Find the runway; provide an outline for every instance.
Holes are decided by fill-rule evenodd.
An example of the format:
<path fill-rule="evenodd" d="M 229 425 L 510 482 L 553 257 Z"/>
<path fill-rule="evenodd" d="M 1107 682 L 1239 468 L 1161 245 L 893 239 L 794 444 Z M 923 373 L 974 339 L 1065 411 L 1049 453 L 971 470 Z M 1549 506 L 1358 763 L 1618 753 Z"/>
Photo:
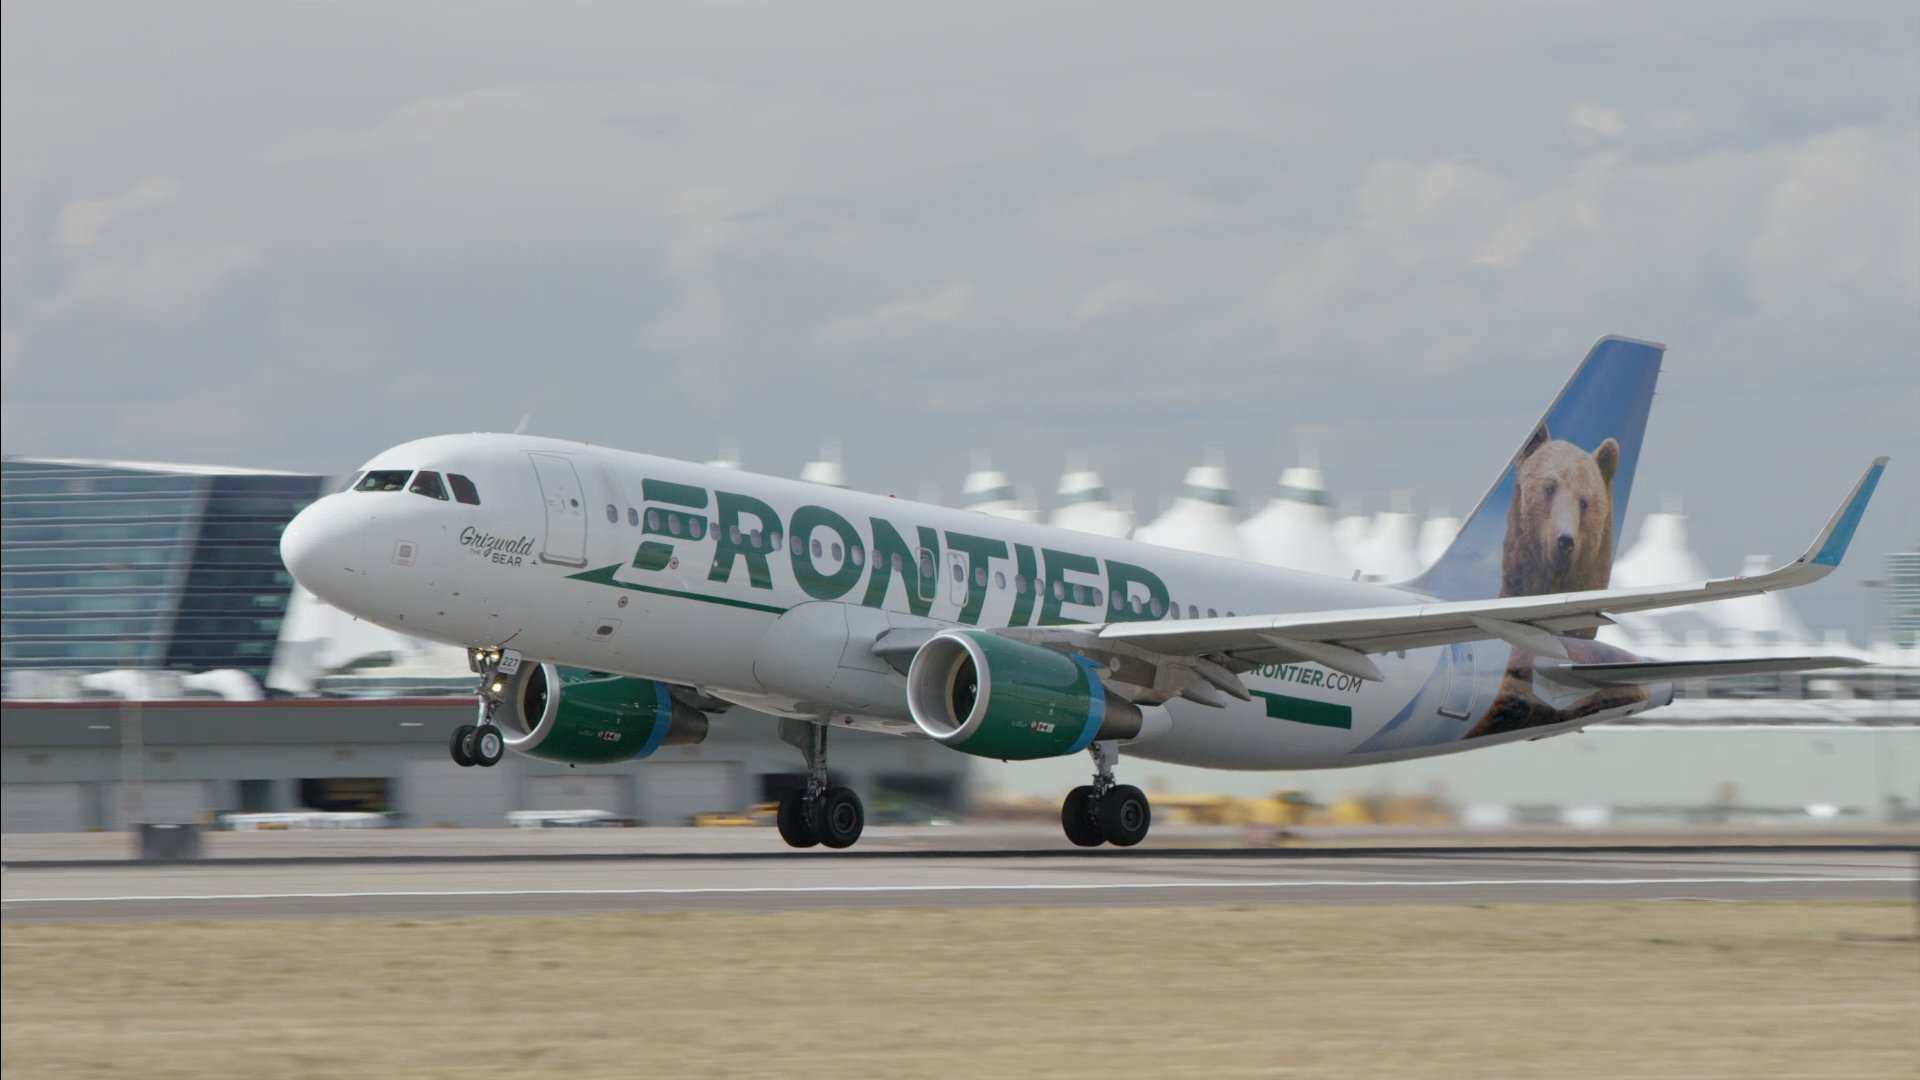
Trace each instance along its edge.
<path fill-rule="evenodd" d="M 1607 900 L 1909 899 L 1916 893 L 1916 855 L 1912 850 L 1799 848 L 1622 850 L 1433 848 L 1416 852 L 1223 851 L 1212 849 L 1068 852 L 929 851 L 850 859 L 823 852 L 794 852 L 774 858 L 658 854 L 647 858 L 216 860 L 179 864 L 47 865 L 13 862 L 0 877 L 0 917 L 4 922 L 351 917 L 373 918 L 634 911 L 1067 905 L 1472 903 Z"/>

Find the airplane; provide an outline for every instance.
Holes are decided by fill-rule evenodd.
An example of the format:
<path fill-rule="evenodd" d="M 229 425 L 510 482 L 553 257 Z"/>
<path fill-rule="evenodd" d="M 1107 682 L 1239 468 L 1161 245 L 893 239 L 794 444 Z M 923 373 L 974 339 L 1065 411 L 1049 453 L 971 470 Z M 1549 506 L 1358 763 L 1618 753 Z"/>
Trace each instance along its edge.
<path fill-rule="evenodd" d="M 1061 827 L 1075 846 L 1135 845 L 1149 834 L 1152 807 L 1144 792 L 1115 778 L 1120 755 L 1238 771 L 1320 769 L 1426 757 L 1570 732 L 1668 704 L 1677 680 L 1863 665 L 1844 655 L 1663 662 L 1594 641 L 1609 616 L 1808 585 L 1838 567 L 1888 461 L 1876 458 L 1802 556 L 1767 574 L 1626 590 L 1607 586 L 1665 346 L 1612 336 L 1593 346 L 1436 564 L 1397 585 L 1341 579 L 821 485 L 526 434 L 456 434 L 410 441 L 374 456 L 339 490 L 304 508 L 284 531 L 280 552 L 297 582 L 327 602 L 385 627 L 465 648 L 478 679 L 478 717 L 452 732 L 449 753 L 459 765 L 494 766 L 506 750 L 575 766 L 627 761 L 703 738 L 708 715 L 738 705 L 770 714 L 807 764 L 808 783 L 778 803 L 778 833 L 793 847 L 851 847 L 866 821 L 858 795 L 828 778 L 828 732 L 839 726 L 932 740 L 962 753 L 1010 761 L 1091 753 L 1093 776 L 1064 799 Z"/>

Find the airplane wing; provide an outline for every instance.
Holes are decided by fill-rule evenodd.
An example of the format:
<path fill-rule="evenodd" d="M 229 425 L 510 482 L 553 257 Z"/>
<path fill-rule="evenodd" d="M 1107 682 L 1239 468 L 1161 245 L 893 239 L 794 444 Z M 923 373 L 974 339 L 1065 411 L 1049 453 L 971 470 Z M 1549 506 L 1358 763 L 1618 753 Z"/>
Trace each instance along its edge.
<path fill-rule="evenodd" d="M 1873 462 L 1805 553 L 1793 562 L 1760 576 L 1715 579 L 1686 585 L 1403 605 L 1346 610 L 1192 620 L 1115 623 L 1094 627 L 1031 628 L 1002 632 L 1093 654 L 1092 658 L 1185 668 L 1185 679 L 1171 673 L 1125 680 L 1204 701 L 1214 696 L 1203 687 L 1191 688 L 1196 679 L 1244 701 L 1247 694 L 1234 672 L 1273 662 L 1310 662 L 1363 679 L 1380 680 L 1383 676 L 1368 654 L 1473 640 L 1502 639 L 1545 658 L 1570 659 L 1554 634 L 1611 624 L 1610 615 L 1693 604 L 1796 587 L 1818 581 L 1839 565 L 1888 460 L 1883 456 Z M 1569 665 L 1567 673 L 1622 682 L 1640 681 L 1646 670 L 1603 673 L 1597 665 Z M 1845 658 L 1775 658 L 1820 661 L 1822 666 L 1846 666 Z M 1672 676 L 1683 678 L 1715 673 L 1696 669 Z"/>
<path fill-rule="evenodd" d="M 1867 660 L 1842 656 L 1773 657 L 1691 661 L 1645 661 L 1574 663 L 1550 659 L 1536 660 L 1536 669 L 1561 682 L 1592 687 L 1657 683 L 1709 677 L 1775 673 L 1871 666 Z"/>

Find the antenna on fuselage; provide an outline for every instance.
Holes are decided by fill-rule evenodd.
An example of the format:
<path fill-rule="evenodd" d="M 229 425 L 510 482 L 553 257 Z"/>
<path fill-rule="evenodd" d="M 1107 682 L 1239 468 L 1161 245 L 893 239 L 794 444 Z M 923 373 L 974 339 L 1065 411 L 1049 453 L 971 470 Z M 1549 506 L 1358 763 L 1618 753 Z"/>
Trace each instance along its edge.
<path fill-rule="evenodd" d="M 531 417 L 530 414 L 523 414 L 523 416 L 513 430 L 512 434 L 518 435 L 525 434 L 529 426 Z"/>

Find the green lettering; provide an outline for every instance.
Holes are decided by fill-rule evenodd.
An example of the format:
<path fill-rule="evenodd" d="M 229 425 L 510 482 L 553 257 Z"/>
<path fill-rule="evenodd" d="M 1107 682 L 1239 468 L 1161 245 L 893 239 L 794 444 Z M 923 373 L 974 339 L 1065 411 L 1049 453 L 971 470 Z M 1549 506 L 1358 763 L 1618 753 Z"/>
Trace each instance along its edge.
<path fill-rule="evenodd" d="M 1028 625 L 1032 618 L 1035 597 L 1043 587 L 1037 576 L 1036 562 L 1034 549 L 1027 545 L 1015 544 L 1016 574 L 1028 584 L 1028 591 L 1022 593 L 1017 589 L 1008 625 L 1016 627 Z"/>
<path fill-rule="evenodd" d="M 662 480 L 648 478 L 643 480 L 643 500 L 650 502 L 661 502 L 703 510 L 708 504 L 708 492 L 704 488 Z"/>
<path fill-rule="evenodd" d="M 1065 581 L 1064 574 L 1068 569 L 1097 576 L 1100 564 L 1094 557 L 1042 548 L 1046 571 L 1046 582 L 1038 626 L 1078 624 L 1082 621 L 1061 616 L 1061 607 L 1065 601 L 1064 594 L 1073 587 Z M 1054 583 L 1062 584 L 1061 595 L 1056 595 Z"/>
<path fill-rule="evenodd" d="M 883 608 L 892 575 L 894 560 L 898 560 L 909 611 L 914 615 L 925 616 L 930 610 L 936 587 L 939 559 L 938 532 L 923 525 L 917 528 L 921 547 L 931 555 L 933 566 L 923 575 L 918 553 L 910 548 L 894 527 L 883 519 L 871 518 L 873 537 L 871 569 L 863 606 Z"/>
<path fill-rule="evenodd" d="M 948 547 L 952 550 L 966 553 L 969 557 L 966 601 L 958 616 L 961 623 L 971 625 L 977 624 L 987 595 L 987 574 L 990 558 L 1006 560 L 1008 547 L 1004 541 L 948 531 L 947 536 Z"/>
<path fill-rule="evenodd" d="M 797 581 L 805 592 L 814 599 L 829 600 L 839 598 L 851 590 L 859 578 L 864 547 L 857 531 L 844 517 L 825 507 L 807 504 L 794 512 L 790 526 L 792 567 Z M 821 527 L 830 528 L 839 538 L 845 552 L 839 570 L 830 576 L 822 574 L 816 568 L 811 551 L 812 532 Z"/>
<path fill-rule="evenodd" d="M 1118 611 L 1110 611 L 1110 619 L 1115 622 L 1132 621 L 1153 621 L 1163 616 L 1155 614 L 1155 608 L 1164 613 L 1169 605 L 1169 593 L 1163 582 L 1152 572 L 1145 568 L 1109 559 L 1107 563 L 1108 588 L 1111 595 L 1121 598 L 1122 604 Z M 1141 586 L 1146 595 L 1137 611 L 1130 601 L 1130 587 L 1133 583 Z"/>
<path fill-rule="evenodd" d="M 746 562 L 751 588 L 772 589 L 768 553 L 778 538 L 780 519 L 770 506 L 754 497 L 726 492 L 716 492 L 715 556 L 709 575 L 709 581 L 728 582 L 736 557 Z M 742 513 L 758 519 L 754 526 L 741 526 Z M 756 531 L 760 533 L 759 543 L 755 543 L 753 535 Z"/>

